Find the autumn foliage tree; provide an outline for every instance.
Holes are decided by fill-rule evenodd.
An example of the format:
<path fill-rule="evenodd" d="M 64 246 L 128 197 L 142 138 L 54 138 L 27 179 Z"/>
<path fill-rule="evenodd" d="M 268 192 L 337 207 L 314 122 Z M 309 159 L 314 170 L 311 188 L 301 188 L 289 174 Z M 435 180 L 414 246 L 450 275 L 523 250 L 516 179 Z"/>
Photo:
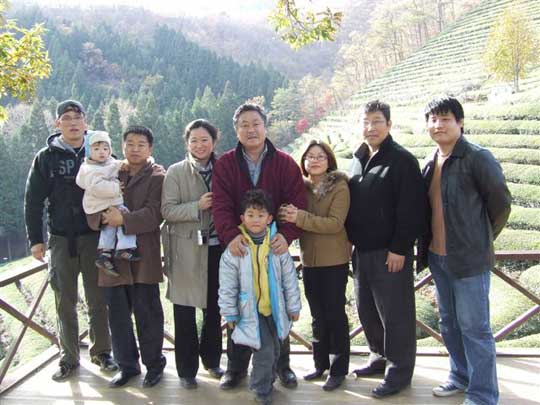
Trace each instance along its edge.
<path fill-rule="evenodd" d="M 29 29 L 19 28 L 14 20 L 4 20 L 4 15 L 9 5 L 8 0 L 0 0 L 0 98 L 10 95 L 20 99 L 27 99 L 34 95 L 38 80 L 49 76 L 51 68 L 42 37 L 45 28 L 39 23 Z M 7 117 L 5 108 L 0 105 L 0 122 L 6 121 Z"/>
<path fill-rule="evenodd" d="M 513 81 L 515 91 L 519 92 L 519 79 L 524 78 L 529 67 L 535 64 L 539 59 L 539 46 L 538 35 L 533 28 L 530 20 L 524 12 L 517 7 L 513 7 L 506 10 L 499 18 L 494 25 L 489 37 L 484 56 L 484 60 L 487 70 L 497 78 L 504 81 L 511 80 Z"/>

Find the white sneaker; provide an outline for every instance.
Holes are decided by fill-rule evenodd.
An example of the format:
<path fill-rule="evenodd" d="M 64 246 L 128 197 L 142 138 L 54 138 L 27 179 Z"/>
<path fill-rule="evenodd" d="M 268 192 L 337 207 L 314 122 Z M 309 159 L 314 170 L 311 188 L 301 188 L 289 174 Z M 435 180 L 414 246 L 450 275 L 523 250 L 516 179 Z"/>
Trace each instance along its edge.
<path fill-rule="evenodd" d="M 466 390 L 462 388 L 460 388 L 453 383 L 451 382 L 445 382 L 434 388 L 432 390 L 433 395 L 437 397 L 447 397 L 462 393 Z"/>

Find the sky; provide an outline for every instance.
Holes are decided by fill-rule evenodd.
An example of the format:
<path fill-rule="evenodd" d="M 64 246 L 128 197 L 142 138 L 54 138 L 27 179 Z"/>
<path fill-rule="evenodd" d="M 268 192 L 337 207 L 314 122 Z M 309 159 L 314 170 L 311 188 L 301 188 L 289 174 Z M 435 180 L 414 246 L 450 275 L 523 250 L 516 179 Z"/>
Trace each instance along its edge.
<path fill-rule="evenodd" d="M 134 7 L 142 7 L 161 15 L 170 16 L 199 16 L 214 15 L 222 13 L 226 13 L 233 19 L 245 20 L 253 18 L 266 18 L 269 12 L 278 0 L 160 0 L 70 0 L 67 4 L 71 7 L 77 7 L 126 5 Z M 299 5 L 311 3 L 311 7 L 318 9 L 326 5 L 333 6 L 338 6 L 344 3 L 344 0 L 315 0 L 311 1 L 305 0 L 300 0 L 296 2 Z M 57 7 L 66 7 L 66 0 L 15 0 L 18 2 L 31 3 L 35 3 Z"/>

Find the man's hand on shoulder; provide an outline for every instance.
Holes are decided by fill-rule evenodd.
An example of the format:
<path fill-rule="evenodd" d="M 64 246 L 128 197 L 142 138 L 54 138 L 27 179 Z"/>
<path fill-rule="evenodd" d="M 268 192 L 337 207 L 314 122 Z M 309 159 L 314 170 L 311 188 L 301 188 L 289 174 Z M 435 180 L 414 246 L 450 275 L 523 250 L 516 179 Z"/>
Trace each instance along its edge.
<path fill-rule="evenodd" d="M 236 257 L 241 257 L 245 256 L 247 252 L 246 250 L 247 242 L 245 238 L 242 234 L 238 234 L 234 239 L 230 241 L 228 247 L 232 255 Z"/>
<path fill-rule="evenodd" d="M 279 255 L 283 254 L 283 253 L 287 252 L 288 248 L 288 244 L 285 238 L 282 234 L 278 233 L 272 238 L 272 239 L 270 243 L 274 254 Z"/>

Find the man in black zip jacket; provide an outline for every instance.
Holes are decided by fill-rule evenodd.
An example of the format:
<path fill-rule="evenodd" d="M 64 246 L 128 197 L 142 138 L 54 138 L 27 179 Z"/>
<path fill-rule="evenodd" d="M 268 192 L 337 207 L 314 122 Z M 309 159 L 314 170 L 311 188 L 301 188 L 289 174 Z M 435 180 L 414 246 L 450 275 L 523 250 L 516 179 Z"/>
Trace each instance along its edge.
<path fill-rule="evenodd" d="M 87 128 L 84 108 L 77 100 L 67 100 L 58 104 L 55 124 L 58 131 L 47 139 L 47 145 L 36 154 L 27 179 L 25 195 L 25 220 L 33 258 L 43 262 L 47 248 L 44 240 L 43 229 L 43 211 L 46 201 L 50 252 L 49 269 L 50 284 L 54 292 L 57 317 L 57 330 L 60 348 L 60 358 L 59 367 L 52 377 L 56 381 L 65 380 L 79 365 L 79 333 L 77 311 L 78 294 L 77 289 L 79 273 L 82 273 L 89 318 L 89 334 L 91 342 L 89 352 L 92 362 L 99 365 L 102 370 L 113 371 L 118 368 L 110 356 L 111 346 L 106 305 L 102 291 L 97 287 L 98 273 L 95 264 L 98 240 L 98 234 L 89 228 L 82 206 L 83 190 L 76 185 L 75 178 L 85 155 L 84 144 L 84 135 Z"/>
<path fill-rule="evenodd" d="M 354 371 L 357 377 L 384 373 L 384 379 L 372 392 L 373 397 L 380 398 L 395 394 L 410 384 L 414 368 L 416 351 L 414 282 L 413 273 L 413 246 L 422 229 L 425 212 L 425 199 L 421 174 L 417 160 L 413 155 L 395 142 L 390 135 L 391 123 L 389 105 L 377 100 L 366 104 L 361 118 L 364 142 L 354 154 L 349 184 L 351 203 L 346 225 L 349 240 L 354 246 L 352 258 L 357 309 L 371 352 L 367 365 Z"/>

